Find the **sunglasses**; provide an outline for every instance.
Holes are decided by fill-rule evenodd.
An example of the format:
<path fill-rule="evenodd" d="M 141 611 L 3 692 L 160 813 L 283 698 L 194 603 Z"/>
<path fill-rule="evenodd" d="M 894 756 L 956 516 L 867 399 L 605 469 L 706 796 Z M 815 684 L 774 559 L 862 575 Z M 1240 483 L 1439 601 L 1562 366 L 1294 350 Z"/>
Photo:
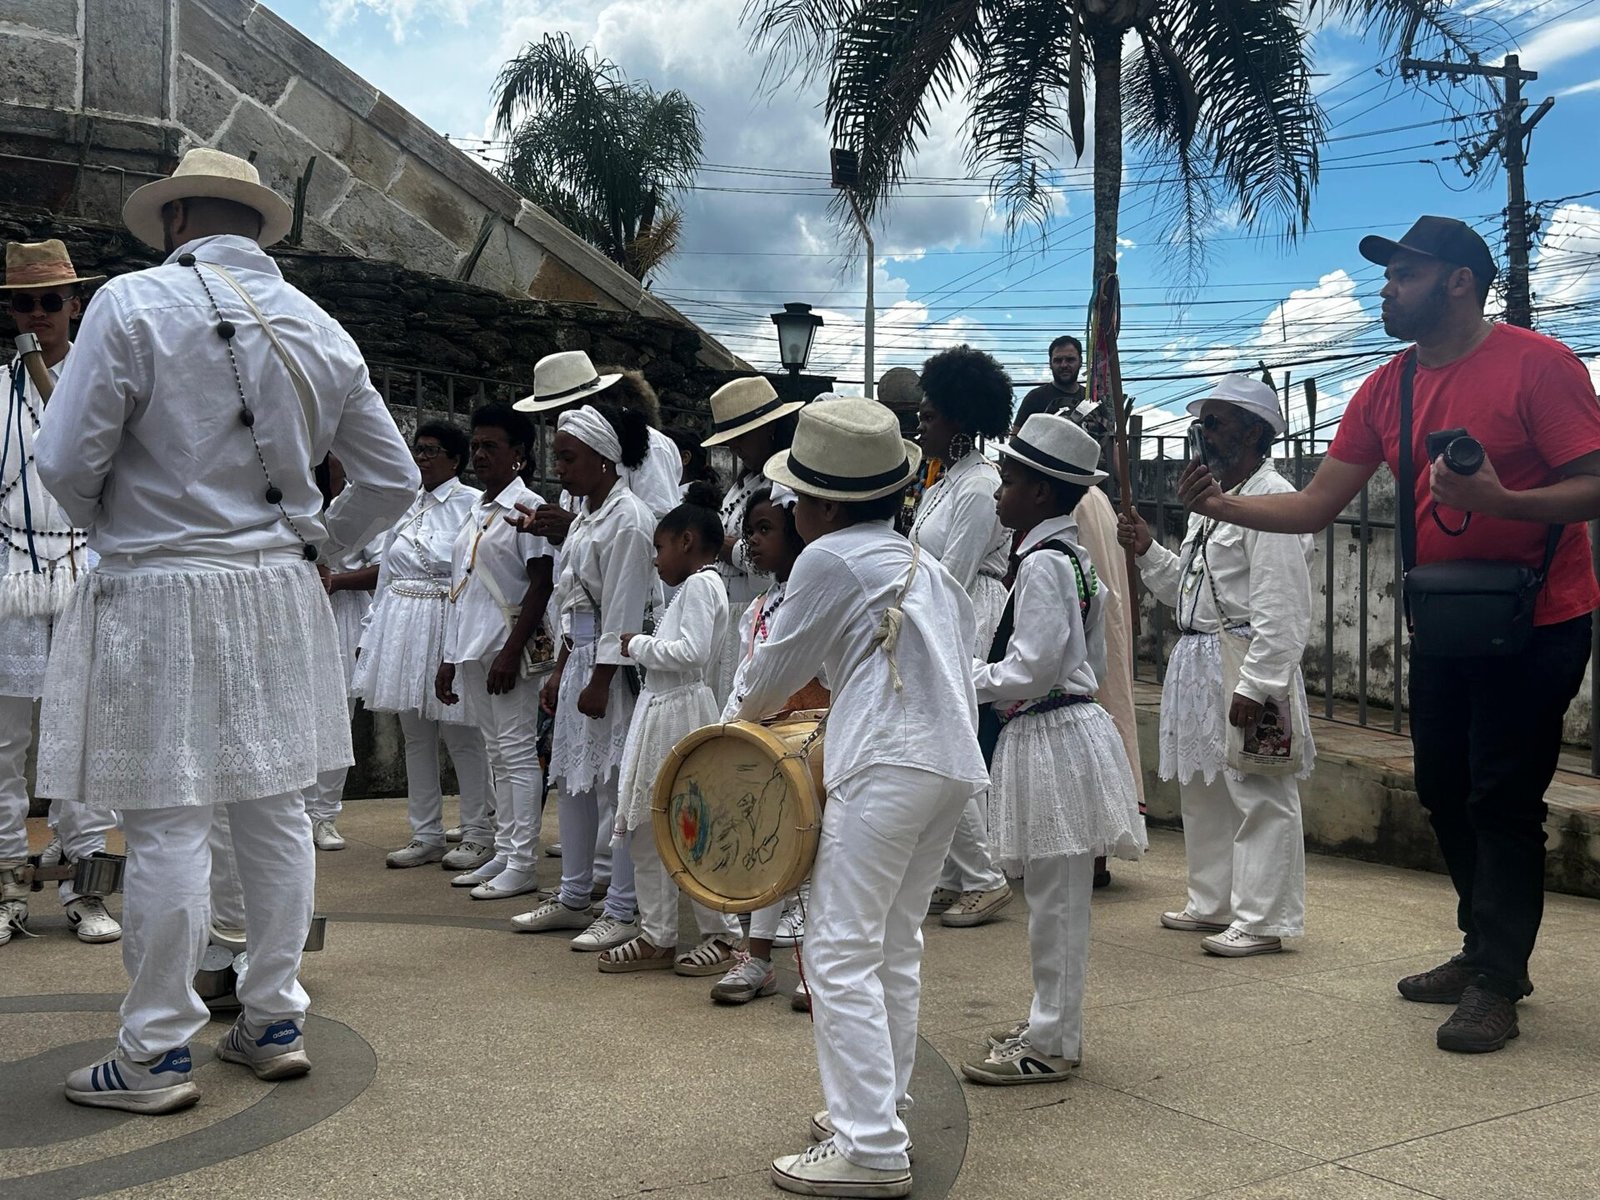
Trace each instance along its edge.
<path fill-rule="evenodd" d="M 48 293 L 37 297 L 25 294 L 13 295 L 10 300 L 10 307 L 13 312 L 24 315 L 33 314 L 36 306 L 47 314 L 59 313 L 65 307 L 67 299 L 58 293 Z"/>
<path fill-rule="evenodd" d="M 445 452 L 442 447 L 435 445 L 419 445 L 412 448 L 413 457 L 416 461 L 427 462 L 438 457 Z"/>
<path fill-rule="evenodd" d="M 1215 414 L 1206 414 L 1201 419 L 1202 427 L 1210 432 L 1236 424 L 1236 420 L 1220 417 Z"/>

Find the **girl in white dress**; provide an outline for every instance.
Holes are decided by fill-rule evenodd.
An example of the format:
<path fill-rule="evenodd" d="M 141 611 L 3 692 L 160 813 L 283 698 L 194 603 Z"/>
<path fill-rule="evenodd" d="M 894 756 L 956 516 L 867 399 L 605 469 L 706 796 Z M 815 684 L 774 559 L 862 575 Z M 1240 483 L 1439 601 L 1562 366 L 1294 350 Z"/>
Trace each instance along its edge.
<path fill-rule="evenodd" d="M 731 612 L 742 612 L 772 581 L 751 563 L 744 537 L 745 518 L 753 495 L 769 485 L 761 472 L 769 457 L 790 447 L 801 402 L 783 402 L 765 377 L 753 376 L 732 380 L 711 396 L 713 432 L 702 444 L 706 449 L 726 445 L 737 461 L 737 473 L 719 508 L 725 536 L 718 566 L 726 587 Z M 719 667 L 715 690 L 719 703 L 727 702 L 742 654 L 736 631 L 731 629 Z"/>
<path fill-rule="evenodd" d="M 641 414 L 616 408 L 583 406 L 561 413 L 553 445 L 555 468 L 566 490 L 583 501 L 584 510 L 571 524 L 561 549 L 561 570 L 555 593 L 564 640 L 554 674 L 544 688 L 543 703 L 555 715 L 551 775 L 559 790 L 563 857 L 560 894 L 513 920 L 514 928 L 527 932 L 583 929 L 571 946 L 578 951 L 603 951 L 638 935 L 631 854 L 613 854 L 611 880 L 599 919 L 590 916 L 598 834 L 615 818 L 621 763 L 636 699 L 633 665 L 622 655 L 621 635 L 642 630 L 658 582 L 653 565 L 655 520 L 648 507 L 630 491 L 620 469 L 641 465 L 648 451 L 648 427 Z M 530 509 L 520 517 L 523 528 L 532 528 L 539 512 Z"/>
<path fill-rule="evenodd" d="M 691 732 L 718 721 L 718 708 L 709 683 L 726 639 L 727 599 L 715 563 L 723 538 L 715 508 L 717 493 L 702 486 L 695 499 L 669 512 L 658 524 L 654 537 L 656 567 L 664 584 L 675 589 L 655 634 L 623 634 L 623 656 L 648 671 L 631 724 L 622 770 L 613 846 L 631 846 L 641 930 L 636 937 L 601 954 L 598 969 L 606 974 L 669 968 L 686 977 L 721 974 L 742 936 L 736 917 L 694 904 L 701 940 L 694 949 L 677 955 L 679 892 L 656 849 L 649 813 L 657 772 L 674 745 Z"/>
<path fill-rule="evenodd" d="M 493 857 L 491 786 L 483 733 L 469 718 L 464 705 L 444 706 L 435 694 L 434 681 L 442 655 L 453 545 L 482 494 L 457 478 L 467 455 L 468 437 L 464 431 L 447 422 L 431 421 L 418 426 L 412 450 L 424 478 L 418 497 L 385 540 L 375 598 L 362 638 L 352 688 L 369 712 L 397 713 L 405 747 L 410 841 L 386 856 L 387 867 L 408 868 L 437 862 L 454 871 L 474 870 Z M 439 747 L 441 739 L 450 753 L 461 795 L 460 845 L 446 853 Z"/>
<path fill-rule="evenodd" d="M 961 1065 L 967 1078 L 986 1084 L 1041 1083 L 1065 1079 L 1081 1059 L 1083 994 L 1089 946 L 1090 901 L 1096 855 L 1138 858 L 1147 844 L 1129 762 L 1111 715 L 1094 701 L 1099 677 L 1105 670 L 1104 612 L 1106 591 L 1078 540 L 1074 510 L 1087 488 L 1102 479 L 1097 442 L 1065 417 L 1035 414 L 1001 452 L 1006 455 L 997 505 L 1002 520 L 1023 532 L 1015 582 L 987 661 L 974 666 L 977 697 L 1001 727 L 992 753 L 989 825 L 996 860 L 1009 876 L 1021 876 L 1029 910 L 1029 942 L 1035 996 L 1028 1019 L 994 1038 L 984 1058 Z"/>
<path fill-rule="evenodd" d="M 977 439 L 1002 437 L 1010 427 L 1013 399 L 1012 382 L 995 358 L 970 346 L 958 346 L 927 359 L 919 376 L 923 398 L 918 409 L 918 440 L 926 457 L 941 460 L 944 472 L 919 500 L 909 536 L 925 553 L 933 555 L 969 594 L 979 628 L 972 651 L 978 659 L 986 656 L 1007 597 L 1005 579 L 1012 537 L 997 515 L 994 498 L 1001 480 L 997 469 L 976 445 Z M 991 859 L 982 795 L 970 801 L 959 823 L 929 907 L 947 927 L 971 927 L 993 920 L 1012 899 L 1012 890 Z"/>

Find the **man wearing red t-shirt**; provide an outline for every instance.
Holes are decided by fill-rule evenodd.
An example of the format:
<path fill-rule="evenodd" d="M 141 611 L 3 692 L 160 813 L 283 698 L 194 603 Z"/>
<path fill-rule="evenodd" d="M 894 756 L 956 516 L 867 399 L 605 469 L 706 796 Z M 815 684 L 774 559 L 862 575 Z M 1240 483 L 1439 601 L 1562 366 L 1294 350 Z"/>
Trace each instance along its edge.
<path fill-rule="evenodd" d="M 1496 1051 L 1518 1033 L 1515 1002 L 1533 990 L 1526 973 L 1543 911 L 1545 792 L 1556 768 L 1565 711 L 1581 684 L 1590 648 L 1592 612 L 1600 603 L 1584 522 L 1600 517 L 1600 404 L 1585 366 L 1565 345 L 1537 333 L 1485 320 L 1482 309 L 1497 268 L 1483 239 L 1459 220 L 1422 217 L 1402 239 L 1364 238 L 1362 256 L 1386 268 L 1381 310 L 1386 333 L 1415 344 L 1411 454 L 1415 467 L 1416 563 L 1457 559 L 1495 560 L 1539 567 L 1551 525 L 1565 526 L 1535 607 L 1533 639 L 1519 655 L 1441 658 L 1410 651 L 1409 689 L 1416 784 L 1458 894 L 1464 950 L 1445 964 L 1399 981 L 1407 1000 L 1458 1005 L 1437 1033 L 1441 1049 L 1470 1052 Z M 1183 503 L 1211 518 L 1265 531 L 1303 533 L 1321 531 L 1356 495 L 1382 462 L 1400 478 L 1400 379 L 1407 350 L 1367 378 L 1345 411 L 1327 457 L 1304 492 L 1247 498 L 1225 495 L 1203 466 L 1192 463 L 1178 483 Z M 1484 445 L 1486 459 L 1476 474 L 1460 475 L 1426 453 L 1428 432 L 1464 428 Z"/>

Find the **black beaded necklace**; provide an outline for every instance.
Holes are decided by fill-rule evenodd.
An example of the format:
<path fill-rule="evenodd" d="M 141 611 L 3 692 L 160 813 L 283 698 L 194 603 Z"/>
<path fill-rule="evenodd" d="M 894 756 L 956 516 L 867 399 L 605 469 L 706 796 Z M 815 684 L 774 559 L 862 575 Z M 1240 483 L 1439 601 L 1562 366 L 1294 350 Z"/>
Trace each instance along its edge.
<path fill-rule="evenodd" d="M 255 430 L 255 415 L 246 397 L 233 343 L 236 332 L 235 326 L 225 318 L 209 285 L 193 254 L 185 253 L 177 259 L 179 265 L 193 270 L 217 317 L 216 333 L 225 343 L 241 406 L 240 422 L 248 431 L 266 483 L 264 498 L 267 503 L 277 508 L 285 522 L 301 543 L 303 557 L 314 563 L 320 557 L 317 548 L 308 542 L 283 506 L 283 491 L 274 484 Z"/>

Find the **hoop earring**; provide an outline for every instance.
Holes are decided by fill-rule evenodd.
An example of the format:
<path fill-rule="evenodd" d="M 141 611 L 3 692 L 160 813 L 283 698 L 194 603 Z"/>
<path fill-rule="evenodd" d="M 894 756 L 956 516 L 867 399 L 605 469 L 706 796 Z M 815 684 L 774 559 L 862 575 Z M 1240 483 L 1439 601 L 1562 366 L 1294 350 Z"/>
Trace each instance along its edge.
<path fill-rule="evenodd" d="M 962 431 L 951 438 L 949 449 L 950 462 L 957 462 L 963 459 L 972 452 L 974 444 L 971 436 Z"/>

